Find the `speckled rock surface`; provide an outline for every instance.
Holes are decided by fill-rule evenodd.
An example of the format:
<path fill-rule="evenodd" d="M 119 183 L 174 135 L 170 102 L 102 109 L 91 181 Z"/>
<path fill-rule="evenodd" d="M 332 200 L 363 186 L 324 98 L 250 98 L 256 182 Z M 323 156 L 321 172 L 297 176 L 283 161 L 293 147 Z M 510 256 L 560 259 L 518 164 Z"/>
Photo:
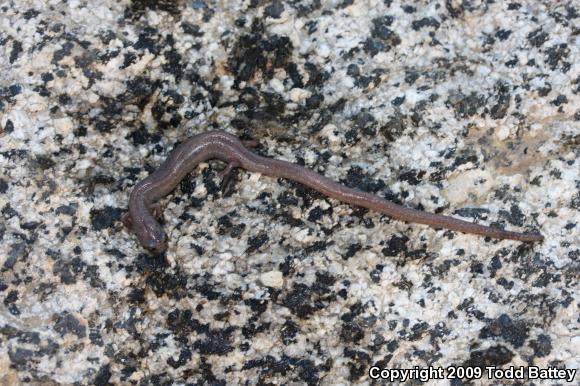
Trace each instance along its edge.
<path fill-rule="evenodd" d="M 580 8 L 575 1 L 304 1 L 270 2 L 254 0 L 237 3 L 210 1 L 0 1 L 0 384 L 112 384 L 323 384 L 371 383 L 367 369 L 467 365 L 579 367 L 578 270 L 580 227 L 580 65 Z M 336 180 L 407 205 L 519 231 L 540 230 L 547 240 L 539 245 L 493 240 L 394 221 L 381 215 L 333 201 L 296 183 L 239 171 L 233 184 L 223 193 L 219 187 L 220 161 L 204 163 L 162 202 L 170 249 L 164 258 L 151 258 L 119 221 L 133 186 L 161 163 L 175 144 L 193 134 L 217 128 L 262 142 L 257 153 L 302 164 Z"/>

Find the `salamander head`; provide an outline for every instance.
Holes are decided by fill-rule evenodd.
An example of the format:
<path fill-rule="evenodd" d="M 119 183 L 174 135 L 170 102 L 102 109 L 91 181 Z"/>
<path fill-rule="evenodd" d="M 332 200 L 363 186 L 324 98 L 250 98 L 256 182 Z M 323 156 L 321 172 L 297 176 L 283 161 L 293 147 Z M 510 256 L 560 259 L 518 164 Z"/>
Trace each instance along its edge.
<path fill-rule="evenodd" d="M 166 236 L 159 224 L 155 222 L 156 223 L 142 223 L 134 230 L 142 246 L 148 250 L 155 255 L 159 255 L 165 252 L 167 248 L 167 243 Z"/>

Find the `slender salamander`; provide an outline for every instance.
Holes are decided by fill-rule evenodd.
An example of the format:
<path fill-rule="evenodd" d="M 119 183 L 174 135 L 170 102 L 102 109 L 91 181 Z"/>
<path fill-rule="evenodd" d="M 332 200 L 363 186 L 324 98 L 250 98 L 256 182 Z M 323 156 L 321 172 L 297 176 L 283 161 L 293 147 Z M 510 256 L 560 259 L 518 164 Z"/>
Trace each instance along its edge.
<path fill-rule="evenodd" d="M 280 177 L 296 181 L 329 197 L 346 203 L 364 207 L 404 222 L 425 224 L 435 228 L 443 228 L 456 231 L 487 236 L 498 239 L 509 239 L 527 242 L 538 242 L 543 240 L 543 236 L 539 234 L 513 232 L 481 225 L 442 215 L 425 212 L 401 206 L 371 194 L 345 186 L 303 167 L 284 161 L 266 158 L 253 153 L 236 137 L 224 132 L 214 131 L 193 136 L 177 147 L 157 170 L 136 185 L 131 193 L 129 201 L 129 211 L 123 217 L 123 223 L 135 233 L 142 246 L 155 254 L 162 254 L 167 248 L 166 235 L 156 219 L 161 213 L 160 206 L 156 201 L 170 193 L 185 176 L 200 163 L 210 159 L 220 159 L 228 163 L 222 174 L 226 180 L 234 168 L 241 168 L 273 177 Z"/>

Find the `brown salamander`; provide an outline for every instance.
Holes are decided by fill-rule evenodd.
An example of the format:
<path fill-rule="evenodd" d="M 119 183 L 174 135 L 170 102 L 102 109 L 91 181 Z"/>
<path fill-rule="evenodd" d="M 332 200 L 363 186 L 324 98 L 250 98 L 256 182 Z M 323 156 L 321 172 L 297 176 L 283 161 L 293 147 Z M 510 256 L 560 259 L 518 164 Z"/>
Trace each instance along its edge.
<path fill-rule="evenodd" d="M 133 231 L 142 245 L 153 253 L 161 255 L 168 247 L 165 233 L 155 217 L 160 214 L 160 207 L 156 201 L 173 191 L 180 181 L 201 162 L 217 158 L 229 163 L 223 173 L 224 179 L 228 177 L 234 168 L 241 168 L 272 177 L 281 177 L 298 182 L 336 200 L 364 207 L 384 214 L 397 220 L 413 223 L 425 224 L 435 228 L 443 228 L 456 231 L 487 236 L 498 239 L 509 239 L 527 242 L 538 242 L 543 240 L 543 236 L 539 234 L 513 232 L 481 225 L 450 217 L 409 208 L 390 202 L 375 195 L 345 186 L 303 167 L 284 161 L 262 157 L 248 150 L 238 138 L 225 132 L 214 131 L 193 136 L 177 147 L 157 170 L 136 185 L 131 193 L 129 201 L 129 211 L 123 217 L 123 223 Z"/>

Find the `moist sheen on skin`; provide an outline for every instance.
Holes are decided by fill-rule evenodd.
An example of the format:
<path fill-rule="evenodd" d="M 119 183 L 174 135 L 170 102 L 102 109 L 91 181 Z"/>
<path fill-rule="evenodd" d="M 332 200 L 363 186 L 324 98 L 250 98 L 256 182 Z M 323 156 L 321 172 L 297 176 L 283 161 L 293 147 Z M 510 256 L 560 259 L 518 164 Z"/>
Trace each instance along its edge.
<path fill-rule="evenodd" d="M 455 231 L 480 235 L 500 239 L 509 239 L 527 242 L 541 242 L 544 236 L 538 234 L 513 232 L 481 225 L 451 217 L 412 209 L 391 202 L 372 194 L 345 186 L 303 167 L 284 161 L 262 157 L 248 150 L 238 138 L 225 132 L 213 131 L 191 137 L 175 149 L 158 169 L 142 181 L 137 184 L 131 193 L 129 201 L 129 211 L 123 217 L 123 221 L 136 235 L 142 245 L 156 255 L 163 253 L 167 249 L 166 236 L 152 211 L 159 213 L 159 205 L 155 202 L 173 191 L 182 179 L 200 163 L 212 159 L 219 159 L 228 163 L 224 173 L 225 179 L 234 168 L 239 168 L 273 177 L 280 177 L 296 181 L 338 201 L 360 206 L 382 213 L 397 220 L 428 225 L 434 228 L 443 228 Z"/>

